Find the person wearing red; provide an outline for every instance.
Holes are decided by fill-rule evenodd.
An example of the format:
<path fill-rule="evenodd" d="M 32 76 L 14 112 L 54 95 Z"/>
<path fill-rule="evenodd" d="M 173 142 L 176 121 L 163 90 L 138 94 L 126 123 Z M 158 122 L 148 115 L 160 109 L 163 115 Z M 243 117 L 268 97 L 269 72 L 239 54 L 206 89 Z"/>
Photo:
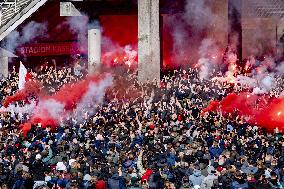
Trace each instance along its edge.
<path fill-rule="evenodd" d="M 106 189 L 106 184 L 104 180 L 103 179 L 99 179 L 96 183 L 96 189 Z"/>

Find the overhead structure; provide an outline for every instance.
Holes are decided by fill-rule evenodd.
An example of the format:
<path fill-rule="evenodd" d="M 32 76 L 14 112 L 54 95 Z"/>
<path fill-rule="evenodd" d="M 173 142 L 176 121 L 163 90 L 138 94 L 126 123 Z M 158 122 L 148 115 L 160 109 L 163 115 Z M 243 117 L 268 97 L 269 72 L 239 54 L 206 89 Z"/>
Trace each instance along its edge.
<path fill-rule="evenodd" d="M 2 48 L 0 48 L 0 77 L 5 76 L 3 77 L 8 77 L 8 68 L 9 58 L 17 57 L 17 56 L 10 52 Z"/>
<path fill-rule="evenodd" d="M 281 58 L 284 54 L 283 47 L 283 43 L 280 42 L 281 37 L 284 35 L 284 0 L 242 0 L 242 37 L 243 39 L 242 44 L 243 58 L 247 58 L 249 56 L 261 56 L 266 55 L 271 56 L 282 59 Z"/>
<path fill-rule="evenodd" d="M 155 80 L 160 82 L 160 60 L 161 62 L 160 53 L 160 26 L 159 21 L 160 17 L 159 10 L 159 0 L 139 0 L 138 3 L 138 81 L 143 83 L 149 81 L 151 82 Z"/>
<path fill-rule="evenodd" d="M 79 10 L 77 10 L 75 6 L 71 3 L 73 2 L 60 2 L 60 16 L 82 16 L 82 15 Z"/>
<path fill-rule="evenodd" d="M 252 17 L 265 18 L 274 17 L 283 18 L 284 16 L 284 0 L 244 0 L 245 6 L 243 6 L 243 15 L 247 17 Z"/>
<path fill-rule="evenodd" d="M 12 1 L 4 0 L 4 2 L 0 5 L 2 10 L 2 14 L 0 32 L 0 41 L 6 37 L 9 33 L 15 29 L 29 17 L 42 6 L 48 1 L 46 0 L 16 0 Z"/>

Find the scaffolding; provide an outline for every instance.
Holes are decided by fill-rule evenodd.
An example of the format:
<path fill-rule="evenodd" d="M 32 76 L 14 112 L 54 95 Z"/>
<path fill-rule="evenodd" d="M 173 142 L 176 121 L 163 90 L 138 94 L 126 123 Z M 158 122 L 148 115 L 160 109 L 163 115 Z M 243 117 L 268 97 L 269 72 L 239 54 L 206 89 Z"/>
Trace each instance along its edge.
<path fill-rule="evenodd" d="M 268 18 L 274 17 L 277 18 L 283 18 L 284 16 L 284 0 L 243 0 L 243 9 L 242 15 L 245 17 L 249 17 Z"/>
<path fill-rule="evenodd" d="M 0 11 L 1 11 L 0 15 L 1 15 L 0 21 L 0 26 L 2 26 L 4 25 L 11 19 L 19 12 L 29 4 L 32 0 L 5 0 L 0 2 Z"/>

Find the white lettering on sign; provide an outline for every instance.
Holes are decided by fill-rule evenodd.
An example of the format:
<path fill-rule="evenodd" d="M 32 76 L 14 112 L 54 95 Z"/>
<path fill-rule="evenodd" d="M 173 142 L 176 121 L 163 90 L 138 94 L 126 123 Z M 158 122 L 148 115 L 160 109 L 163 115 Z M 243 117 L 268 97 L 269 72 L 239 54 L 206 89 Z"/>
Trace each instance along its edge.
<path fill-rule="evenodd" d="M 17 52 L 25 56 L 33 56 L 52 55 L 58 55 L 67 54 L 80 53 L 80 49 L 78 48 L 77 43 L 71 43 L 65 42 L 67 43 L 58 43 L 52 44 L 54 43 L 48 44 L 35 44 L 28 46 L 23 46 L 18 48 Z"/>

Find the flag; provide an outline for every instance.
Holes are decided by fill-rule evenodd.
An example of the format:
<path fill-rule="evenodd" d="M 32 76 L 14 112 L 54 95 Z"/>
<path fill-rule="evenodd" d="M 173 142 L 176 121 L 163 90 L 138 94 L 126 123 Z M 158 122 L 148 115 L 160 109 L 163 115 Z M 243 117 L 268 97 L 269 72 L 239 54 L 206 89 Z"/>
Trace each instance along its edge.
<path fill-rule="evenodd" d="M 23 62 L 20 62 L 19 75 L 19 82 L 18 84 L 19 90 L 23 89 L 26 81 L 26 78 L 28 74 L 27 70 L 23 64 L 21 63 Z"/>

